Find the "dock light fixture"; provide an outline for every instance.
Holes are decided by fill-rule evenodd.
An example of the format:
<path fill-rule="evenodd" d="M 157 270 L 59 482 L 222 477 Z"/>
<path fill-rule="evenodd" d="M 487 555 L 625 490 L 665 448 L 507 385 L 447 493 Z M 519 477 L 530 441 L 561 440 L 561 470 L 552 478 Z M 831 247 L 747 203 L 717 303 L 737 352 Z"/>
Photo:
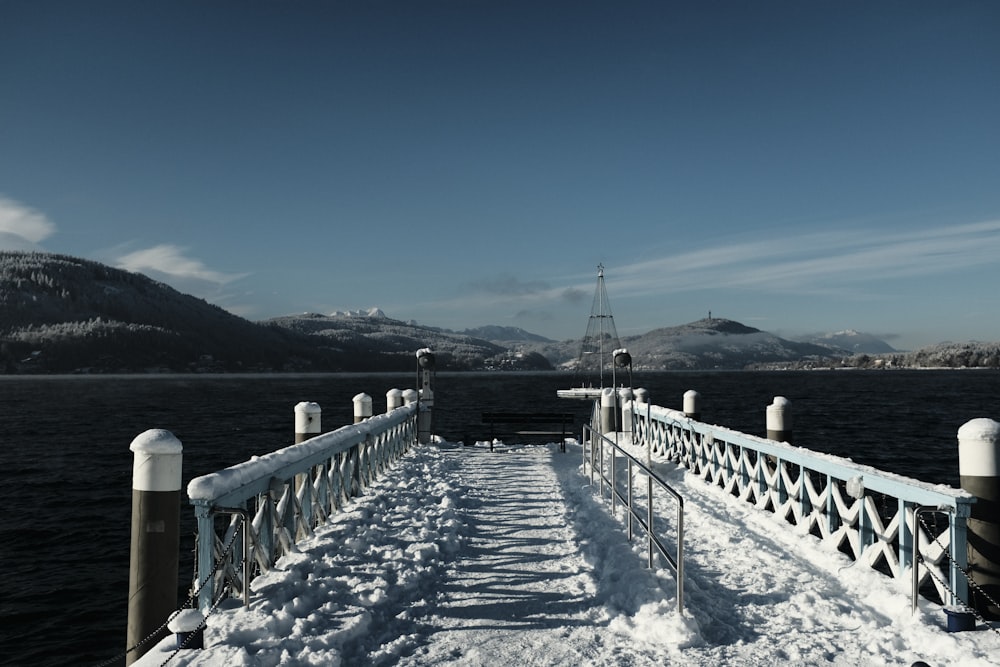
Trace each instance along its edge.
<path fill-rule="evenodd" d="M 623 348 L 614 350 L 613 355 L 613 386 L 617 387 L 616 368 L 622 368 L 627 369 L 628 373 L 628 386 L 632 387 L 632 358 L 627 349 Z"/>
<path fill-rule="evenodd" d="M 417 352 L 417 358 L 420 368 L 429 370 L 434 368 L 435 364 L 435 355 L 428 349 L 423 349 Z"/>
<path fill-rule="evenodd" d="M 418 397 L 418 443 L 425 444 L 430 443 L 432 414 L 434 403 L 434 397 L 433 386 L 435 370 L 435 356 L 430 348 L 422 348 L 416 352 L 418 367 L 417 375 Z"/>

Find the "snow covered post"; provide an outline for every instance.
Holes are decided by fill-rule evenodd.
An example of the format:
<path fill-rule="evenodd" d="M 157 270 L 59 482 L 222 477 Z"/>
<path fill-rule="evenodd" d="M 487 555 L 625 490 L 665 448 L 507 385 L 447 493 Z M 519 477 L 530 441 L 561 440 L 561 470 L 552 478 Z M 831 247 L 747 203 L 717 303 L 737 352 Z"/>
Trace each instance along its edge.
<path fill-rule="evenodd" d="M 297 444 L 305 441 L 321 432 L 321 408 L 316 402 L 299 402 L 294 408 L 295 440 L 293 441 Z"/>
<path fill-rule="evenodd" d="M 126 664 L 134 663 L 168 633 L 164 623 L 177 606 L 179 539 L 179 519 L 182 473 L 182 444 L 171 432 L 160 429 L 150 429 L 137 436 L 129 447 L 134 454 L 128 612 L 126 646 L 129 650 L 145 639 L 150 640 L 126 655 Z"/>
<path fill-rule="evenodd" d="M 387 413 L 391 412 L 395 409 L 404 406 L 403 397 L 403 392 L 397 388 L 393 388 L 388 390 L 386 394 Z"/>
<path fill-rule="evenodd" d="M 700 404 L 700 393 L 694 390 L 687 390 L 683 396 L 683 411 L 686 417 L 698 421 L 701 419 Z"/>
<path fill-rule="evenodd" d="M 434 396 L 432 387 L 435 363 L 435 357 L 431 350 L 426 347 L 416 352 L 418 364 L 418 379 L 420 408 L 418 412 L 418 443 L 425 444 L 430 442 Z"/>
<path fill-rule="evenodd" d="M 372 397 L 365 393 L 359 393 L 353 397 L 354 415 L 354 424 L 360 423 L 372 417 Z"/>
<path fill-rule="evenodd" d="M 977 500 L 971 507 L 971 517 L 967 520 L 968 540 L 968 567 L 972 578 L 985 594 L 981 594 L 974 589 L 970 590 L 970 604 L 987 619 L 1000 619 L 1000 608 L 985 597 L 1000 600 L 1000 423 L 991 419 L 979 418 L 967 422 L 958 430 L 959 452 L 960 484 L 963 489 L 976 496 Z"/>
<path fill-rule="evenodd" d="M 600 422 L 600 433 L 605 434 L 613 433 L 615 430 L 616 393 L 613 387 L 605 387 L 601 393 Z"/>
<path fill-rule="evenodd" d="M 633 429 L 633 400 L 634 396 L 631 387 L 623 387 L 617 391 L 621 405 L 621 420 L 623 432 L 631 433 Z"/>
<path fill-rule="evenodd" d="M 640 403 L 649 404 L 649 393 L 647 389 L 643 388 L 636 388 L 633 393 L 636 401 Z"/>
<path fill-rule="evenodd" d="M 321 408 L 316 402 L 298 402 L 294 408 L 295 435 L 294 440 L 295 444 L 301 443 L 321 433 Z M 309 473 L 300 473 L 295 475 L 293 485 L 294 492 L 297 496 L 303 493 L 307 494 L 303 505 L 307 513 L 311 513 L 311 486 Z M 304 537 L 304 533 L 297 533 L 293 522 L 290 526 L 290 530 L 299 538 Z"/>
<path fill-rule="evenodd" d="M 792 425 L 791 402 L 786 398 L 782 396 L 775 396 L 771 405 L 767 406 L 766 411 L 766 425 L 767 433 L 766 437 L 771 440 L 782 442 L 792 443 Z"/>

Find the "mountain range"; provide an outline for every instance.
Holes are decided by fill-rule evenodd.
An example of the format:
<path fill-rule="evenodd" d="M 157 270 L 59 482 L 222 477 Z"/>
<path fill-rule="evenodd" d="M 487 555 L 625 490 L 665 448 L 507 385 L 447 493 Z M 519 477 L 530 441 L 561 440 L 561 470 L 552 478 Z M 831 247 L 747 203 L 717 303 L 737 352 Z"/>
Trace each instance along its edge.
<path fill-rule="evenodd" d="M 433 348 L 441 370 L 542 370 L 574 367 L 582 343 L 578 340 L 554 341 L 516 327 L 488 326 L 458 332 L 397 320 L 376 309 L 321 314 L 309 313 L 252 322 L 140 274 L 65 255 L 0 251 L 0 371 L 8 373 L 126 372 L 233 372 L 408 371 L 414 369 L 416 349 Z M 908 365 L 909 355 L 922 354 L 921 360 L 943 365 L 951 352 L 925 349 L 914 353 L 899 353 L 877 337 L 852 331 L 818 335 L 807 340 L 791 341 L 728 319 L 709 318 L 679 326 L 662 328 L 620 340 L 632 355 L 634 368 L 646 370 L 891 365 Z M 994 343 L 950 346 L 964 365 L 1000 365 L 1000 349 Z"/>

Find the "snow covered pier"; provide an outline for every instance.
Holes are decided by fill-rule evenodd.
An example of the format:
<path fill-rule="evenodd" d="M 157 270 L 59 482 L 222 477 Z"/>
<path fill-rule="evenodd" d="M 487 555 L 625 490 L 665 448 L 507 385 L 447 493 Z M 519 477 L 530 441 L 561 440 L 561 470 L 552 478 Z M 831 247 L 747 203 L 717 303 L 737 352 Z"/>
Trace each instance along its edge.
<path fill-rule="evenodd" d="M 214 590 L 237 595 L 209 602 L 203 650 L 176 650 L 176 643 L 165 639 L 136 664 L 219 665 L 345 665 L 629 664 L 636 665 L 804 664 L 993 665 L 1000 643 L 997 631 L 949 632 L 941 605 L 924 600 L 913 612 L 909 571 L 913 557 L 900 554 L 907 524 L 913 538 L 921 529 L 922 571 L 931 595 L 948 599 L 961 585 L 953 581 L 945 552 L 958 561 L 956 520 L 970 500 L 965 492 L 916 482 L 780 443 L 732 432 L 647 403 L 626 404 L 625 432 L 611 434 L 684 496 L 685 606 L 678 612 L 676 581 L 669 568 L 648 568 L 646 544 L 626 539 L 621 518 L 610 513 L 581 467 L 585 447 L 571 441 L 563 454 L 555 446 L 464 445 L 434 440 L 416 447 L 416 404 L 310 440 L 268 457 L 193 481 L 188 490 L 197 506 L 210 496 L 265 477 L 270 481 L 256 490 L 267 511 L 251 520 L 254 569 L 261 572 L 249 585 L 250 605 L 243 604 L 239 514 L 211 532 Z M 300 512 L 328 492 L 341 499 L 323 523 L 298 521 Z M 931 504 L 939 510 L 938 529 L 914 527 L 913 507 Z M 354 457 L 361 467 L 322 464 L 332 446 L 342 449 L 341 463 Z M 348 450 L 378 441 L 391 458 Z M 310 459 L 312 485 L 294 483 Z M 278 551 L 273 561 L 256 552 L 266 543 Z M 357 473 L 382 467 L 384 474 L 365 476 Z"/>

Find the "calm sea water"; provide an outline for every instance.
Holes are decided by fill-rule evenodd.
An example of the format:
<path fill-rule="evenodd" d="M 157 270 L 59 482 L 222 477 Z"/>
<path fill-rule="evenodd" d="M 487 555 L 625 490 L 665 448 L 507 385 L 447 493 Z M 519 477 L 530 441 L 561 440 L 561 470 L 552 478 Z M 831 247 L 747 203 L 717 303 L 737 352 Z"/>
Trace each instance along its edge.
<path fill-rule="evenodd" d="M 388 389 L 415 387 L 415 374 L 288 376 L 158 376 L 33 378 L 0 376 L 0 590 L 0 663 L 14 665 L 97 664 L 124 651 L 127 602 L 132 453 L 128 449 L 133 437 L 150 428 L 168 428 L 184 446 L 184 485 L 192 478 L 293 443 L 293 407 L 302 400 L 320 403 L 324 431 L 353 422 L 352 397 L 361 391 L 372 395 L 375 412 L 383 412 Z M 930 482 L 958 485 L 956 432 L 963 423 L 978 416 L 1000 419 L 1000 373 L 993 371 L 794 372 L 636 373 L 631 384 L 648 389 L 653 403 L 680 409 L 684 391 L 695 388 L 702 396 L 702 420 L 763 436 L 765 408 L 777 394 L 792 400 L 794 443 Z M 484 439 L 479 413 L 490 410 L 576 411 L 581 423 L 591 412 L 588 402 L 556 399 L 555 390 L 572 386 L 572 376 L 557 374 L 441 374 L 436 377 L 435 433 L 456 440 Z M 182 509 L 181 589 L 191 578 L 193 514 L 186 504 Z"/>

